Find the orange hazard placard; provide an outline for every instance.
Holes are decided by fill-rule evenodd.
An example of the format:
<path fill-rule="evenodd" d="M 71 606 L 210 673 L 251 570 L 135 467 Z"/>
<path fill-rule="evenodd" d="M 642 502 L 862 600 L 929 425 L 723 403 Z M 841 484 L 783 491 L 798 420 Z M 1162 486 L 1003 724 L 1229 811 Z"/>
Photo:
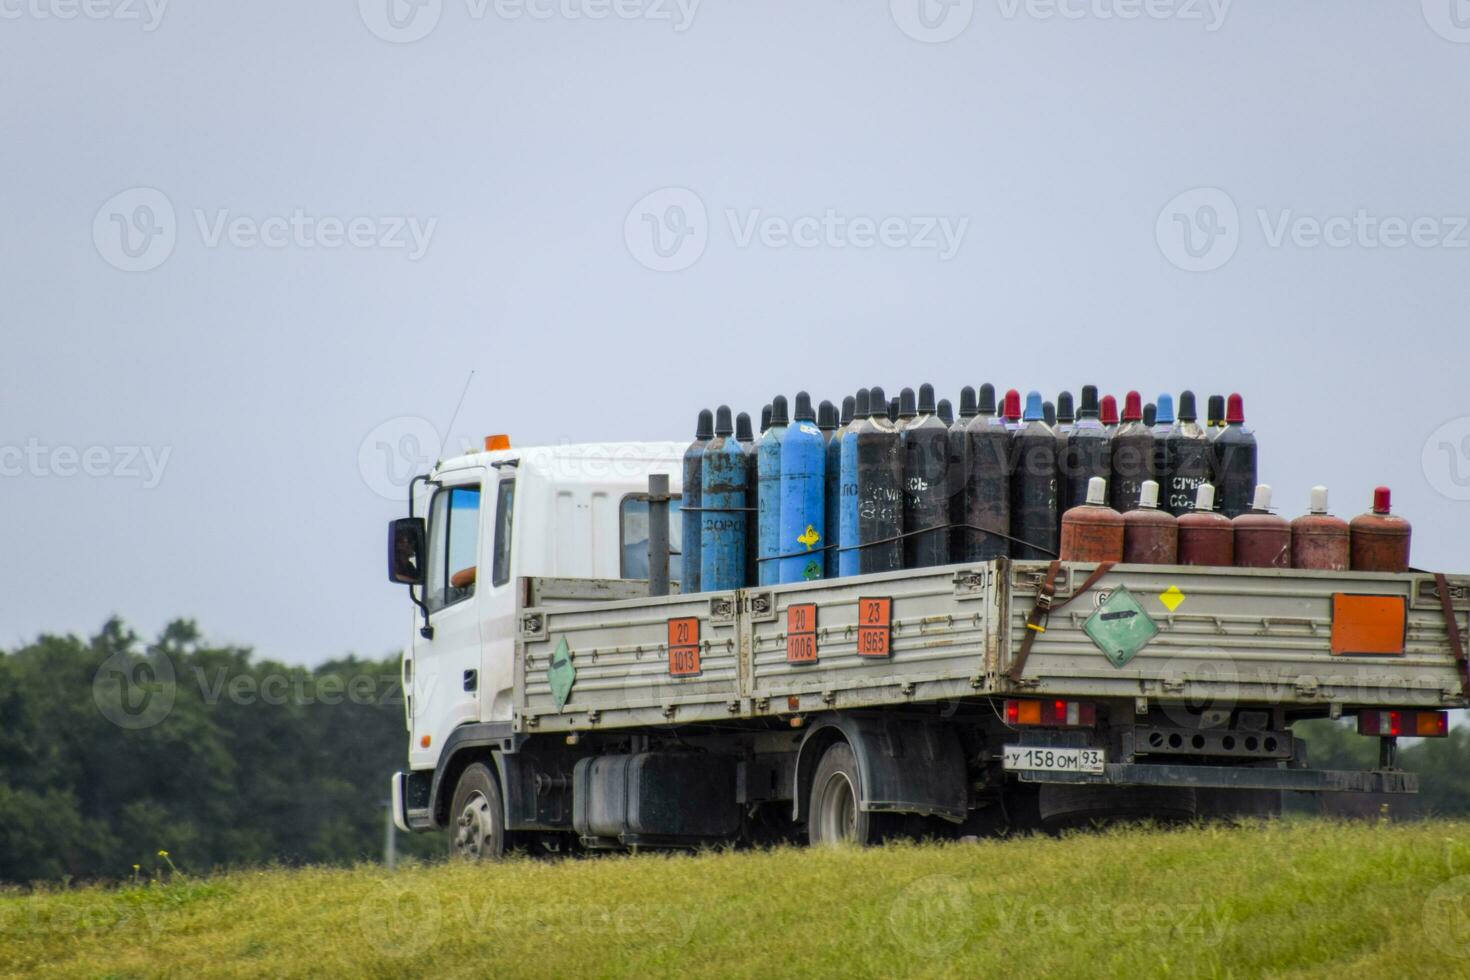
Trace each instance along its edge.
<path fill-rule="evenodd" d="M 668 633 L 668 672 L 670 676 L 679 677 L 698 676 L 701 672 L 699 641 L 699 621 L 696 617 L 671 618 L 667 621 Z"/>
<path fill-rule="evenodd" d="M 787 607 L 787 662 L 793 664 L 808 664 L 817 662 L 816 624 L 818 607 L 814 604 L 799 604 Z"/>
<path fill-rule="evenodd" d="M 1333 655 L 1356 654 L 1385 655 L 1403 655 L 1406 647 L 1406 600 L 1400 596 L 1355 595 L 1338 593 L 1333 595 L 1333 615 L 1331 649 Z"/>
<path fill-rule="evenodd" d="M 859 655 L 867 657 L 886 658 L 891 655 L 891 616 L 892 600 L 889 596 L 881 598 L 859 598 L 858 603 L 858 613 L 857 651 Z"/>

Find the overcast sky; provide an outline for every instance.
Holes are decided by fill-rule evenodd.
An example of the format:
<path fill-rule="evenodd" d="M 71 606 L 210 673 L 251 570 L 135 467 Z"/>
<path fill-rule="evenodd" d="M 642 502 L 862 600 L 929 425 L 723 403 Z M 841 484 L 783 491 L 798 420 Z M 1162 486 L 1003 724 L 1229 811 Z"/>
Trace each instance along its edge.
<path fill-rule="evenodd" d="M 860 385 L 934 383 L 952 399 L 964 383 L 1019 388 L 1242 392 L 1282 512 L 1301 513 L 1311 484 L 1328 483 L 1339 515 L 1358 514 L 1382 482 L 1415 525 L 1417 564 L 1470 571 L 1470 125 L 1470 2 L 1238 0 L 925 0 L 783 3 L 719 0 L 348 0 L 235 4 L 116 0 L 0 0 L 0 325 L 5 341 L 0 419 L 4 543 L 0 574 L 0 645 L 21 644 L 43 631 L 90 633 L 115 612 L 148 637 L 174 616 L 196 617 L 207 635 L 292 662 L 397 650 L 412 623 L 404 591 L 384 581 L 383 523 L 405 511 L 379 442 L 422 451 L 504 430 L 518 443 L 691 437 L 697 409 L 723 401 L 754 411 L 776 391 L 837 398 Z M 477 372 L 453 432 L 442 433 L 471 369 Z"/>

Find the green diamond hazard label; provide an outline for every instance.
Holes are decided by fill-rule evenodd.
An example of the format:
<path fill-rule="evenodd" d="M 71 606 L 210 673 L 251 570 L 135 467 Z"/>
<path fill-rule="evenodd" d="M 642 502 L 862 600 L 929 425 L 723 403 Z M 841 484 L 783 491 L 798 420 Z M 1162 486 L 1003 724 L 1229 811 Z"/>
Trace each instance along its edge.
<path fill-rule="evenodd" d="M 1118 587 L 1084 624 L 1084 630 L 1115 667 L 1123 667 L 1158 634 L 1159 628 L 1125 587 Z"/>
<path fill-rule="evenodd" d="M 562 637 L 553 653 L 547 671 L 547 676 L 553 699 L 558 711 L 563 710 L 575 680 L 576 672 L 566 638 Z"/>

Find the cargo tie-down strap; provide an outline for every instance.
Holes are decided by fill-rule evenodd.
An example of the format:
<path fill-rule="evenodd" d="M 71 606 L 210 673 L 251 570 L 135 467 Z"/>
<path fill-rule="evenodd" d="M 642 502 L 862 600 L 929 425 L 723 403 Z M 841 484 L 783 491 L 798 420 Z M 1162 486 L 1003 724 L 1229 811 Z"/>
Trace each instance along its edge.
<path fill-rule="evenodd" d="M 1453 606 L 1450 588 L 1445 575 L 1436 573 L 1434 576 L 1446 625 L 1451 648 L 1460 675 L 1462 696 L 1470 700 L 1470 669 L 1462 636 Z"/>
<path fill-rule="evenodd" d="M 1054 603 L 1056 579 L 1064 563 L 1052 560 L 1042 584 L 1038 589 L 1036 603 L 1026 622 L 1026 630 L 1016 657 L 1006 675 L 1012 683 L 1019 681 L 1024 671 L 1031 648 L 1036 637 L 1045 631 L 1051 612 L 1066 605 L 1089 590 L 1117 564 L 1111 561 L 1100 563 L 1089 577 L 1066 598 Z"/>

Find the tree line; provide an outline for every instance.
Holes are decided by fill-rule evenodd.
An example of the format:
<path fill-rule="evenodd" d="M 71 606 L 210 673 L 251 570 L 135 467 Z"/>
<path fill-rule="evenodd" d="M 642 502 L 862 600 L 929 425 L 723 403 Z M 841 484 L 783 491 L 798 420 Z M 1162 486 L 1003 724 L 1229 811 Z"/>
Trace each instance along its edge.
<path fill-rule="evenodd" d="M 389 776 L 404 764 L 407 740 L 397 654 L 378 659 L 344 657 L 309 668 L 255 659 L 250 648 L 207 645 L 194 621 L 175 620 L 148 644 L 115 618 L 91 638 L 45 635 L 18 649 L 0 652 L 0 881 L 118 880 L 158 870 L 163 850 L 178 867 L 191 872 L 275 863 L 343 864 L 382 858 Z M 1387 801 L 1394 815 L 1464 815 L 1470 808 L 1470 730 L 1455 728 L 1449 737 L 1405 745 L 1399 756 L 1402 767 L 1422 774 L 1419 799 L 1358 800 L 1356 808 L 1327 797 L 1325 813 L 1371 813 Z M 1367 769 L 1377 765 L 1377 739 L 1358 737 L 1349 724 L 1319 721 L 1299 724 L 1316 767 Z M 441 835 L 397 835 L 399 852 L 429 857 L 444 852 Z M 1289 809 L 1315 813 L 1318 804 L 1298 798 Z"/>

